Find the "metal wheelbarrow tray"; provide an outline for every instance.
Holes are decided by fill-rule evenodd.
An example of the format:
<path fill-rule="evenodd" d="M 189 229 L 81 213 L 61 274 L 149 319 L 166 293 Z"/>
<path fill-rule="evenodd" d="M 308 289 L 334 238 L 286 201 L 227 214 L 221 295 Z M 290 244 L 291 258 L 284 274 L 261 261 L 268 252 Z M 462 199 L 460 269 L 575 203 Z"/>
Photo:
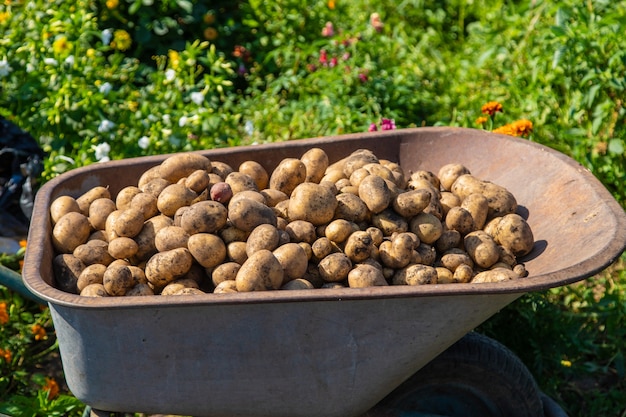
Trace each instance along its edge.
<path fill-rule="evenodd" d="M 507 187 L 515 196 L 535 235 L 535 249 L 522 260 L 530 274 L 527 278 L 501 283 L 378 287 L 363 289 L 311 290 L 177 296 L 86 298 L 62 292 L 53 287 L 51 228 L 48 211 L 52 200 L 61 195 L 77 196 L 96 185 L 108 185 L 114 196 L 124 186 L 135 185 L 142 172 L 164 160 L 165 155 L 95 164 L 63 174 L 44 185 L 38 193 L 31 225 L 23 274 L 26 286 L 50 305 L 68 386 L 77 398 L 96 409 L 209 416 L 356 416 L 365 412 L 441 352 L 524 293 L 565 285 L 589 277 L 610 265 L 626 248 L 626 217 L 623 210 L 594 176 L 573 160 L 551 149 L 522 139 L 464 128 L 419 128 L 202 151 L 212 160 L 227 162 L 236 168 L 244 160 L 256 160 L 271 171 L 284 157 L 299 157 L 312 146 L 324 149 L 333 162 L 360 148 L 370 149 L 380 158 L 396 161 L 407 171 L 422 169 L 437 172 L 442 165 L 453 162 L 465 164 L 474 175 Z"/>

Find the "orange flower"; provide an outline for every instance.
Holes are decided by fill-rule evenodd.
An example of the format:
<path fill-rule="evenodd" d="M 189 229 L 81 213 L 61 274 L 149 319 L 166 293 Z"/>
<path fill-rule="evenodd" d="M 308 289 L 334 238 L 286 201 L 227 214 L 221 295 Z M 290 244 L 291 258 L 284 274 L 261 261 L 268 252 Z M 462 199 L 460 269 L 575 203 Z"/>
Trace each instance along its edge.
<path fill-rule="evenodd" d="M 47 335 L 44 327 L 38 324 L 34 324 L 31 328 L 31 331 L 34 336 L 35 340 L 39 341 L 45 339 Z"/>
<path fill-rule="evenodd" d="M 0 357 L 2 357 L 5 359 L 6 363 L 10 363 L 12 359 L 12 355 L 11 351 L 7 349 L 5 350 L 0 348 Z"/>
<path fill-rule="evenodd" d="M 481 125 L 485 124 L 488 120 L 488 118 L 483 116 L 479 117 L 478 117 L 475 122 L 476 124 Z"/>
<path fill-rule="evenodd" d="M 332 10 L 334 10 L 336 5 L 335 6 L 335 1 L 333 0 L 329 0 L 327 4 L 329 9 Z"/>
<path fill-rule="evenodd" d="M 8 315 L 6 302 L 2 302 L 1 304 L 0 302 L 0 325 L 3 325 L 9 322 L 9 315 Z"/>
<path fill-rule="evenodd" d="M 481 111 L 483 114 L 487 114 L 491 116 L 492 116 L 497 112 L 502 112 L 503 108 L 501 103 L 494 101 L 492 101 L 487 103 L 482 106 Z"/>
<path fill-rule="evenodd" d="M 44 386 L 41 388 L 45 391 L 48 391 L 48 399 L 52 399 L 58 396 L 59 394 L 59 386 L 57 382 L 52 378 L 46 377 L 46 381 Z"/>
<path fill-rule="evenodd" d="M 494 133 L 504 134 L 517 137 L 529 135 L 532 131 L 533 127 L 532 122 L 526 119 L 521 119 L 509 124 L 507 124 L 493 130 Z"/>
<path fill-rule="evenodd" d="M 218 32 L 215 28 L 211 27 L 209 27 L 205 29 L 203 33 L 205 38 L 206 39 L 210 41 L 216 40 L 219 35 Z"/>
<path fill-rule="evenodd" d="M 24 239 L 19 241 L 19 244 L 21 248 L 25 248 L 27 245 L 27 240 Z"/>

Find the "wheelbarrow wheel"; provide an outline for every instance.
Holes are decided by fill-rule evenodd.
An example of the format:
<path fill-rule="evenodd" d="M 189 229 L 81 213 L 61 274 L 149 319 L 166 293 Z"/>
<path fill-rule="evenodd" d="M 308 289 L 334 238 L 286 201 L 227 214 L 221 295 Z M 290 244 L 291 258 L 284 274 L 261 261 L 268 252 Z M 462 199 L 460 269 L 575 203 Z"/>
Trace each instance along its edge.
<path fill-rule="evenodd" d="M 402 416 L 429 416 L 433 415 L 451 417 L 540 417 L 544 416 L 541 392 L 530 372 L 516 355 L 503 345 L 483 335 L 471 332 L 449 348 L 398 387 L 379 404 L 382 409 L 399 411 Z"/>

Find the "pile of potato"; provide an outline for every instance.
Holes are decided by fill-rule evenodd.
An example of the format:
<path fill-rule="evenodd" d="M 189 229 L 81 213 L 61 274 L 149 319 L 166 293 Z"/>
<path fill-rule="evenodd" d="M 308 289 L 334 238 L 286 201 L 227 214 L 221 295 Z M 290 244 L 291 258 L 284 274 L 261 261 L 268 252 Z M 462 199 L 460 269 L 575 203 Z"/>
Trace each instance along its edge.
<path fill-rule="evenodd" d="M 406 174 L 397 163 L 380 159 L 370 150 L 359 150 L 331 165 L 327 153 L 315 147 L 298 158 L 286 158 L 270 173 L 256 161 L 248 161 L 235 168 L 196 153 L 175 154 L 144 173 L 136 186 L 125 187 L 113 198 L 105 186 L 97 186 L 79 197 L 61 196 L 51 203 L 52 240 L 56 253 L 53 262 L 55 285 L 64 291 L 90 296 L 170 295 L 345 287 L 497 282 L 527 276 L 525 269 L 516 259 L 530 252 L 534 243 L 533 233 L 524 218 L 516 214 L 517 200 L 507 189 L 475 177 L 461 164 L 444 165 L 437 173 L 418 171 Z"/>

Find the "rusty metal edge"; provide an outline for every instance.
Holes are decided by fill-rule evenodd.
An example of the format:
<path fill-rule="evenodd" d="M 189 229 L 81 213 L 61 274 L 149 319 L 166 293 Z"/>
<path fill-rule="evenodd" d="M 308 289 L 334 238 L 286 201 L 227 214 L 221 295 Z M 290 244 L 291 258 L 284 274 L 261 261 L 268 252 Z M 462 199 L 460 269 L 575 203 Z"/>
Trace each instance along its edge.
<path fill-rule="evenodd" d="M 156 306 L 163 308 L 187 305 L 255 303 L 277 303 L 396 298 L 412 298 L 447 295 L 527 293 L 570 284 L 595 275 L 614 263 L 626 248 L 626 212 L 591 172 L 569 157 L 546 146 L 509 136 L 495 134 L 468 128 L 427 127 L 369 133 L 381 139 L 401 141 L 407 134 L 436 134 L 443 135 L 463 133 L 467 135 L 488 134 L 499 136 L 502 141 L 522 141 L 545 152 L 550 152 L 567 164 L 576 168 L 593 187 L 614 216 L 614 236 L 597 256 L 559 271 L 501 283 L 431 285 L 415 287 L 394 286 L 357 289 L 323 289 L 288 291 L 271 291 L 240 294 L 210 294 L 185 296 L 89 298 L 63 292 L 49 285 L 39 277 L 38 267 L 43 256 L 44 246 L 30 246 L 26 252 L 23 274 L 26 287 L 38 297 L 54 304 L 78 308 L 141 308 L 147 306 Z M 329 137 L 314 138 L 232 148 L 222 148 L 195 152 L 205 154 L 209 152 L 217 157 L 232 152 L 244 153 L 254 150 L 256 146 L 279 149 L 286 147 L 302 146 L 302 141 L 307 141 L 307 145 L 316 146 L 338 140 L 350 141 L 362 138 L 363 133 Z M 51 189 L 66 178 L 83 174 L 90 167 L 81 167 L 53 179 L 43 186 L 37 195 L 35 204 L 41 210 L 49 206 Z M 48 219 L 37 218 L 32 221 L 28 239 L 32 242 L 43 242 L 50 238 L 46 234 Z M 159 155 L 107 162 L 121 169 L 131 165 L 140 160 L 158 163 L 170 155 Z"/>

